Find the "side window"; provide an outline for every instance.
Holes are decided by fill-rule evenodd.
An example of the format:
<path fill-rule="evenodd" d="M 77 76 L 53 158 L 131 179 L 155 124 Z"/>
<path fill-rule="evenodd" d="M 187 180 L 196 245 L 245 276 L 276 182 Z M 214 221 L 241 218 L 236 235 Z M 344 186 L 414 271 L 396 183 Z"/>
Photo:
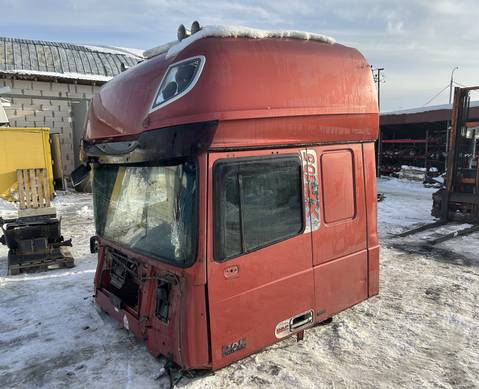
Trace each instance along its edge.
<path fill-rule="evenodd" d="M 324 153 L 321 157 L 322 185 L 324 218 L 326 223 L 332 223 L 355 218 L 356 211 L 355 207 L 354 182 L 354 175 L 353 155 L 351 151 L 347 150 L 340 150 Z"/>
<path fill-rule="evenodd" d="M 288 238 L 298 234 L 303 230 L 303 210 L 301 161 L 299 156 L 286 155 L 270 157 L 253 157 L 222 160 L 216 162 L 214 169 L 214 200 L 215 208 L 214 231 L 214 247 L 215 259 L 220 261 L 240 255 Z"/>

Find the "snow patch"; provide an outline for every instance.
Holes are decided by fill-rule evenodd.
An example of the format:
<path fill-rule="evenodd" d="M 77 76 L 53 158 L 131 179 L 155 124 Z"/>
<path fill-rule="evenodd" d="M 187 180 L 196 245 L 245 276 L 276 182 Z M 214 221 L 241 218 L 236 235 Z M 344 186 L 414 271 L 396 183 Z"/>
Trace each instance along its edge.
<path fill-rule="evenodd" d="M 70 72 L 65 72 L 63 73 L 59 72 L 43 71 L 32 70 L 16 69 L 14 70 L 2 70 L 2 73 L 31 76 L 42 76 L 62 78 L 79 80 L 98 81 L 106 82 L 111 80 L 114 77 L 108 76 L 89 74 L 85 74 Z"/>
<path fill-rule="evenodd" d="M 1 211 L 6 210 L 6 211 L 15 210 L 17 209 L 16 206 L 12 203 L 5 200 L 1 198 L 0 199 L 0 209 Z"/>
<path fill-rule="evenodd" d="M 1 198 L 0 199 L 0 217 L 5 218 L 3 219 L 16 218 L 17 216 L 17 208 L 15 204 L 7 201 Z M 0 229 L 0 237 L 2 233 Z"/>
<path fill-rule="evenodd" d="M 398 233 L 406 227 L 421 223 L 426 224 L 435 220 L 431 215 L 432 201 L 432 194 L 438 189 L 427 188 L 420 182 L 389 177 L 378 179 L 377 186 L 377 191 L 385 194 L 386 200 L 378 203 L 378 211 L 379 215 L 378 222 L 378 230 L 380 238 L 386 237 L 391 233 Z"/>
<path fill-rule="evenodd" d="M 400 170 L 397 174 L 399 178 L 404 179 L 423 182 L 425 179 L 426 172 L 427 170 L 426 168 L 418 167 L 414 166 L 402 165 Z"/>
<path fill-rule="evenodd" d="M 144 50 L 140 49 L 119 47 L 103 45 L 94 45 L 82 44 L 82 46 L 89 49 L 93 51 L 110 54 L 123 55 L 135 56 L 136 57 L 143 58 L 143 54 Z"/>
<path fill-rule="evenodd" d="M 207 25 L 197 32 L 177 43 L 173 42 L 145 51 L 143 55 L 147 58 L 167 52 L 166 58 L 174 56 L 196 41 L 209 37 L 228 38 L 239 38 L 262 39 L 272 38 L 277 39 L 288 39 L 311 40 L 317 41 L 329 44 L 334 44 L 336 39 L 322 34 L 293 30 L 265 30 L 239 26 Z"/>
<path fill-rule="evenodd" d="M 426 168 L 414 166 L 405 165 L 401 165 L 401 169 L 404 170 L 409 170 L 414 171 L 421 172 L 425 173 L 427 170 Z"/>
<path fill-rule="evenodd" d="M 85 205 L 77 211 L 77 215 L 88 219 L 92 219 L 93 217 L 93 209 L 90 207 Z"/>
<path fill-rule="evenodd" d="M 151 49 L 149 49 L 143 52 L 143 56 L 148 59 L 149 58 L 162 54 L 168 51 L 170 48 L 178 43 L 178 41 L 173 41 L 165 44 L 160 45 Z"/>
<path fill-rule="evenodd" d="M 304 341 L 298 343 L 294 337 L 283 341 L 209 375 L 182 378 L 178 386 L 185 388 L 263 387 L 479 387 L 479 354 L 478 319 L 479 269 L 477 259 L 479 248 L 479 233 L 438 244 L 443 253 L 411 253 L 390 247 L 399 241 L 387 238 L 388 232 L 397 232 L 412 225 L 431 221 L 432 191 L 417 182 L 383 178 L 378 180 L 378 192 L 385 192 L 385 199 L 378 204 L 379 230 L 381 237 L 380 295 L 338 314 L 330 325 L 316 327 L 306 331 Z M 92 295 L 97 256 L 89 253 L 89 237 L 95 234 L 93 221 L 82 216 L 84 207 L 92 208 L 92 195 L 61 191 L 54 202 L 62 219 L 62 232 L 65 237 L 72 237 L 76 267 L 41 273 L 6 276 L 7 247 L 0 245 L 0 388 L 112 387 L 147 388 L 169 387 L 169 379 L 164 368 L 165 358 L 154 358 L 145 347 L 110 317 L 98 311 Z M 475 265 L 463 266 L 454 259 L 461 254 L 467 256 Z"/>

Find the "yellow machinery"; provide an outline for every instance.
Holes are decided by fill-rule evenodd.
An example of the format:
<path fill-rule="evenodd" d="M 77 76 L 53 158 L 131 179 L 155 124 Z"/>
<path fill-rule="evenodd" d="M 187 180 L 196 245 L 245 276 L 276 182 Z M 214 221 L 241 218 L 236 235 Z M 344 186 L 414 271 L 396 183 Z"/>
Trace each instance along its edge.
<path fill-rule="evenodd" d="M 49 138 L 50 129 L 46 128 L 24 128 L 0 127 L 0 197 L 11 201 L 13 198 L 12 194 L 17 191 L 18 186 L 16 169 L 46 168 L 47 172 L 48 184 L 50 187 L 50 193 L 54 192 L 53 183 L 53 177 L 52 162 Z"/>

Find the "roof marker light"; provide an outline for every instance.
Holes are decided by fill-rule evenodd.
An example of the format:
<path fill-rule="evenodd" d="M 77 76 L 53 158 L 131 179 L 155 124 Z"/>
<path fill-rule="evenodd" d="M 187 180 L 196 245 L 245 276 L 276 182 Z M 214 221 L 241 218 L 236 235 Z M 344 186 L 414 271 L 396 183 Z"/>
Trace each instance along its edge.
<path fill-rule="evenodd" d="M 191 26 L 191 34 L 195 34 L 197 32 L 201 30 L 201 27 L 198 21 L 194 21 Z"/>
<path fill-rule="evenodd" d="M 179 41 L 181 41 L 191 35 L 191 32 L 182 24 L 181 23 L 177 30 L 177 37 Z"/>

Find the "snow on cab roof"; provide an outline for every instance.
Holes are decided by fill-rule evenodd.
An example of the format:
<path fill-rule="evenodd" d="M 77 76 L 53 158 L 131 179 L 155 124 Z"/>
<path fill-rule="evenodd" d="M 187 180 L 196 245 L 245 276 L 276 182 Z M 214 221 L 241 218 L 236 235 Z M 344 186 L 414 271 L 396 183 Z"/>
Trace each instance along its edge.
<path fill-rule="evenodd" d="M 179 53 L 194 42 L 207 37 L 234 38 L 267 39 L 265 38 L 285 39 L 312 40 L 334 45 L 336 39 L 322 34 L 291 30 L 265 30 L 239 26 L 211 25 L 206 25 L 196 32 L 185 38 L 180 41 L 170 42 L 145 51 L 142 55 L 146 58 L 150 58 L 162 54 L 166 52 L 166 59 Z"/>

